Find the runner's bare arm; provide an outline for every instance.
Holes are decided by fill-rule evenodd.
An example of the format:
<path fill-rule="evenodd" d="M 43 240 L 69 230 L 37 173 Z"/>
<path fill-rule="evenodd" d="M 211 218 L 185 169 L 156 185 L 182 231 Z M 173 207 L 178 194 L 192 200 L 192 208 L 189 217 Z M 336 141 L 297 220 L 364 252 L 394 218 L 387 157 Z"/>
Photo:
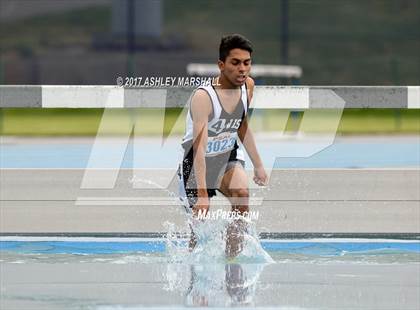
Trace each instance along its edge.
<path fill-rule="evenodd" d="M 247 117 L 243 121 L 241 125 L 238 130 L 238 135 L 246 150 L 253 164 L 254 168 L 254 181 L 259 185 L 266 185 L 268 180 L 263 164 L 257 149 L 254 137 L 252 131 L 249 127 Z M 248 97 L 248 108 L 253 95 L 254 86 L 254 82 L 252 78 L 248 77 L 247 81 Z"/>
<path fill-rule="evenodd" d="M 206 152 L 208 135 L 207 130 L 208 122 L 208 118 L 212 110 L 210 98 L 205 90 L 199 89 L 194 93 L 191 104 L 191 112 L 193 123 L 193 135 L 194 165 L 194 170 L 196 178 L 198 193 L 198 197 L 207 197 L 206 170 L 205 156 Z"/>

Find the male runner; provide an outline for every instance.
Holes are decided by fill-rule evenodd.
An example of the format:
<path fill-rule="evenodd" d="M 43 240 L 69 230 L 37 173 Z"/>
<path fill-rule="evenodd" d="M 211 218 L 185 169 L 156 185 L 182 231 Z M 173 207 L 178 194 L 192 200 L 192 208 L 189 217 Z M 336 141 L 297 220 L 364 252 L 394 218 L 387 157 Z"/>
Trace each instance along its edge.
<path fill-rule="evenodd" d="M 238 34 L 223 36 L 220 44 L 218 65 L 220 72 L 218 80 L 220 84 L 199 87 L 192 96 L 187 117 L 186 130 L 182 145 L 185 151 L 179 173 L 181 189 L 181 197 L 184 197 L 195 216 L 200 212 L 208 213 L 209 207 L 209 198 L 216 195 L 216 189 L 228 198 L 232 206 L 232 211 L 241 214 L 249 211 L 249 196 L 247 175 L 244 169 L 244 155 L 237 142 L 238 137 L 246 150 L 254 166 L 254 182 L 261 186 L 267 184 L 267 176 L 257 150 L 253 135 L 248 125 L 247 116 L 249 105 L 253 95 L 254 81 L 248 76 L 250 71 L 252 48 L 250 41 Z M 226 248 L 226 256 L 235 257 L 241 250 L 242 233 L 246 228 L 244 222 L 236 219 L 227 229 Z M 193 231 L 190 243 L 190 249 L 194 248 L 196 241 Z"/>

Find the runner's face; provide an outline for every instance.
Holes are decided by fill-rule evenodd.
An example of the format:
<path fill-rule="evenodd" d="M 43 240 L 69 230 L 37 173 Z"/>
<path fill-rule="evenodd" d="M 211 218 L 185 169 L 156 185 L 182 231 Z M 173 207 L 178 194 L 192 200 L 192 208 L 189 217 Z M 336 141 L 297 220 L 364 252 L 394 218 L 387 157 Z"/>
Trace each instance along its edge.
<path fill-rule="evenodd" d="M 249 74 L 251 66 L 251 57 L 248 51 L 237 48 L 231 50 L 226 58 L 224 62 L 219 60 L 219 68 L 223 76 L 234 86 L 242 86 L 245 82 Z"/>

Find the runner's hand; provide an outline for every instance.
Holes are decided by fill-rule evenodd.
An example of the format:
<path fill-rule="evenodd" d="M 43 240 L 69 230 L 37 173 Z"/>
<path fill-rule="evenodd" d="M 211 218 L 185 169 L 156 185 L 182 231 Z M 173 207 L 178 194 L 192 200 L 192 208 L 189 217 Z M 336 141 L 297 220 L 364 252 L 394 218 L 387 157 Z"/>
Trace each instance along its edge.
<path fill-rule="evenodd" d="M 209 209 L 209 199 L 206 190 L 206 193 L 204 194 L 198 194 L 198 198 L 196 203 L 194 206 L 193 210 L 195 215 L 198 215 L 199 210 L 201 210 L 201 212 L 203 212 L 207 213 L 207 212 Z"/>
<path fill-rule="evenodd" d="M 260 186 L 266 186 L 268 182 L 268 177 L 263 166 L 259 167 L 254 168 L 254 177 L 253 179 L 256 184 Z"/>

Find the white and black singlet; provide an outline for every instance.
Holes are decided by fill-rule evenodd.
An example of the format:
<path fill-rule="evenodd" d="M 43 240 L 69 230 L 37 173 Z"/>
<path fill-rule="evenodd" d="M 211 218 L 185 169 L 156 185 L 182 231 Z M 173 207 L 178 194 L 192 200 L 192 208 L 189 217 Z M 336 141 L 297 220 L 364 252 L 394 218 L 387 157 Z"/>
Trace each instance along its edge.
<path fill-rule="evenodd" d="M 226 112 L 216 91 L 213 86 L 204 86 L 197 89 L 201 89 L 205 90 L 211 99 L 212 111 L 208 123 L 208 133 L 207 148 L 205 156 L 206 166 L 206 180 L 208 195 L 210 197 L 216 195 L 216 190 L 219 186 L 220 177 L 234 164 L 239 163 L 244 165 L 244 155 L 243 151 L 238 145 L 238 130 L 247 114 L 248 106 L 248 97 L 246 83 L 240 87 L 241 93 L 240 98 L 233 112 L 231 113 Z M 186 198 L 190 207 L 194 205 L 197 199 L 197 188 L 194 174 L 193 161 L 194 156 L 193 147 L 193 122 L 190 105 L 186 122 L 186 133 L 183 139 L 182 145 L 184 149 L 183 161 L 180 166 L 178 173 L 180 185 L 180 196 Z"/>

